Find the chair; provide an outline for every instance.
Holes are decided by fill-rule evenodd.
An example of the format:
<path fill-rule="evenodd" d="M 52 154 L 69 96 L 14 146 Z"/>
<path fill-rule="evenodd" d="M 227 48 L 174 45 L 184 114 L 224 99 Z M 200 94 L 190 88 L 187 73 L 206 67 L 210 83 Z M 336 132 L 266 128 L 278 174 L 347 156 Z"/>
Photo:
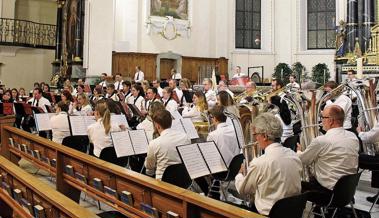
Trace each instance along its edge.
<path fill-rule="evenodd" d="M 359 156 L 359 168 L 360 168 L 364 170 L 368 170 L 372 171 L 372 177 L 376 177 L 379 172 L 379 156 L 377 155 L 374 156 L 362 153 Z M 375 199 L 368 212 L 371 213 L 372 210 L 374 205 L 375 205 L 379 198 L 379 190 L 376 196 L 377 196 Z M 378 188 L 377 185 L 378 185 L 377 182 L 372 182 L 371 185 L 373 187 Z"/>
<path fill-rule="evenodd" d="M 340 178 L 337 182 L 332 192 L 331 198 L 330 198 L 329 202 L 312 202 L 314 204 L 310 212 L 314 213 L 313 209 L 317 206 L 321 207 L 321 217 L 325 218 L 325 212 L 329 209 L 334 209 L 331 218 L 333 218 L 339 208 L 343 208 L 347 205 L 350 204 L 355 218 L 358 218 L 354 207 L 353 200 L 358 183 L 362 172 L 356 174 L 346 175 Z M 309 198 L 311 194 L 308 194 Z"/>
<path fill-rule="evenodd" d="M 84 153 L 87 153 L 87 148 L 89 144 L 89 140 L 88 136 L 67 136 L 62 140 L 62 144 L 73 149 L 80 151 Z"/>
<path fill-rule="evenodd" d="M 114 164 L 122 167 L 126 167 L 128 163 L 128 157 L 117 157 L 116 152 L 114 147 L 105 147 L 107 148 L 103 148 L 100 154 L 100 156 L 99 158 L 103 160 Z"/>
<path fill-rule="evenodd" d="M 295 136 L 291 136 L 286 139 L 283 144 L 284 147 L 289 148 L 294 151 L 296 152 L 297 148 L 297 144 L 299 141 L 299 135 L 293 135 Z"/>
<path fill-rule="evenodd" d="M 291 217 L 292 218 L 301 218 L 306 205 L 307 199 L 307 194 L 309 193 L 305 193 L 298 195 L 281 199 L 276 202 L 271 209 L 268 217 L 273 218 Z"/>
<path fill-rule="evenodd" d="M 162 177 L 162 181 L 175 185 L 182 188 L 186 189 L 190 187 L 192 183 L 192 180 L 185 167 L 184 164 L 175 164 L 167 167 L 164 172 Z"/>

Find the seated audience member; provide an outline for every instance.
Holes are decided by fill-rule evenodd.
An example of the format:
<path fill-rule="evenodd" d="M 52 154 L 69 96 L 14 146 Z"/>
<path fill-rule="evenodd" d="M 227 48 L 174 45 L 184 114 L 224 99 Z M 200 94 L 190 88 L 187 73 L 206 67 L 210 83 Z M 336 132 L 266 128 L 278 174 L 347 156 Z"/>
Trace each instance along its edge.
<path fill-rule="evenodd" d="M 163 93 L 162 95 L 163 90 L 160 85 L 160 80 L 153 80 L 152 83 L 153 87 L 157 88 L 158 93 L 161 98 L 163 97 Z"/>
<path fill-rule="evenodd" d="M 148 111 L 148 115 L 146 117 L 142 122 L 137 125 L 136 129 L 144 129 L 145 131 L 149 142 L 153 140 L 155 138 L 154 135 L 154 126 L 152 120 L 153 115 L 158 111 L 165 110 L 165 109 L 164 105 L 160 102 L 152 102 L 150 106 Z"/>
<path fill-rule="evenodd" d="M 46 105 L 51 106 L 51 103 L 47 99 L 42 96 L 42 89 L 40 88 L 35 88 L 33 92 L 33 98 L 32 98 L 27 102 L 31 104 L 31 106 L 40 107 L 46 114 L 47 110 Z"/>
<path fill-rule="evenodd" d="M 330 106 L 327 106 L 322 113 L 322 125 L 327 134 L 319 136 L 312 140 L 311 144 L 306 147 L 305 151 L 300 152 L 301 145 L 298 143 L 298 154 L 301 160 L 304 165 L 313 165 L 315 174 L 313 179 L 309 182 L 303 182 L 302 187 L 303 191 L 312 191 L 331 192 L 337 182 L 342 176 L 356 173 L 358 166 L 358 160 L 359 142 L 357 136 L 353 133 L 344 129 L 343 124 L 345 116 L 342 108 L 337 105 Z"/>
<path fill-rule="evenodd" d="M 119 97 L 117 95 L 117 91 L 115 89 L 114 84 L 108 84 L 107 87 L 107 91 L 106 89 L 107 94 L 106 94 L 105 98 L 114 100 L 115 101 L 119 101 Z"/>
<path fill-rule="evenodd" d="M 281 138 L 281 142 L 284 143 L 284 142 L 288 137 L 293 136 L 293 129 L 291 117 L 291 113 L 286 102 L 287 101 L 281 100 L 282 99 L 278 96 L 272 96 L 270 99 L 270 103 L 275 107 L 277 107 L 279 111 L 274 114 L 280 121 L 282 125 L 283 130 L 283 134 Z"/>
<path fill-rule="evenodd" d="M 208 108 L 212 109 L 211 108 L 216 105 L 217 100 L 215 91 L 212 89 L 213 83 L 211 79 L 207 78 L 205 78 L 203 82 L 205 96 L 208 103 Z"/>
<path fill-rule="evenodd" d="M 234 93 L 228 88 L 228 84 L 226 80 L 220 80 L 219 83 L 218 89 L 219 93 L 221 91 L 225 91 L 232 97 L 230 98 L 234 98 Z"/>
<path fill-rule="evenodd" d="M 265 154 L 252 160 L 248 165 L 247 173 L 245 170 L 245 165 L 242 163 L 240 172 L 235 179 L 235 184 L 237 189 L 240 194 L 254 196 L 252 204 L 251 210 L 267 216 L 275 203 L 280 199 L 300 194 L 301 190 L 301 185 L 302 165 L 298 156 L 291 149 L 283 147 L 280 143 L 280 138 L 282 135 L 282 128 L 278 119 L 270 113 L 264 113 L 255 118 L 253 123 L 252 132 L 260 148 L 264 149 Z"/>
<path fill-rule="evenodd" d="M 99 100 L 103 99 L 103 90 L 101 86 L 96 86 L 93 90 L 93 94 L 90 99 L 91 102 L 95 103 Z"/>
<path fill-rule="evenodd" d="M 212 123 L 216 125 L 216 130 L 210 132 L 207 138 L 207 141 L 214 141 L 218 147 L 228 167 L 233 157 L 239 154 L 241 150 L 237 140 L 237 136 L 235 131 L 234 126 L 226 123 L 227 116 L 224 113 L 224 106 L 215 105 L 209 112 L 212 120 Z"/>
<path fill-rule="evenodd" d="M 80 114 L 88 115 L 92 115 L 93 112 L 87 96 L 85 93 L 80 93 L 77 98 L 77 102 L 74 103 L 73 108 L 73 113 L 83 112 Z"/>
<path fill-rule="evenodd" d="M 149 143 L 146 160 L 145 161 L 146 173 L 149 175 L 154 175 L 155 173 L 155 178 L 161 180 L 163 174 L 165 170 L 168 166 L 176 164 L 181 163 L 181 160 L 177 151 L 175 147 L 179 145 L 190 144 L 191 140 L 189 138 L 186 134 L 176 130 L 171 129 L 172 121 L 171 113 L 166 110 L 162 110 L 155 113 L 152 118 L 154 126 L 159 134 L 159 137 L 153 140 Z"/>
<path fill-rule="evenodd" d="M 163 90 L 163 95 L 162 100 L 165 107 L 168 111 L 172 112 L 178 109 L 178 105 L 176 101 L 173 98 L 173 89 L 169 87 L 165 87 Z"/>
<path fill-rule="evenodd" d="M 141 111 L 142 111 L 145 103 L 145 94 L 141 85 L 135 84 L 133 86 L 132 84 L 131 94 L 132 92 L 132 97 L 131 97 L 127 100 L 129 101 L 128 104 L 133 104 Z"/>
<path fill-rule="evenodd" d="M 52 141 L 56 142 L 61 144 L 64 138 L 68 136 L 70 136 L 70 130 L 68 120 L 68 110 L 69 108 L 67 104 L 66 105 L 63 101 L 59 101 L 55 106 L 56 115 L 52 116 L 50 119 L 50 121 L 52 129 Z"/>
<path fill-rule="evenodd" d="M 115 124 L 115 123 L 111 124 L 111 113 L 109 109 L 105 100 L 99 100 L 96 104 L 94 113 L 96 121 L 96 123 L 90 125 L 87 130 L 89 139 L 92 144 L 93 142 L 94 148 L 94 154 L 96 157 L 100 157 L 101 152 L 104 148 L 114 146 L 109 132 L 115 132 L 125 130 L 125 126 Z"/>
<path fill-rule="evenodd" d="M 200 91 L 197 91 L 193 96 L 193 104 L 190 106 L 185 106 L 182 112 L 183 119 L 184 118 L 191 118 L 192 122 L 204 122 L 206 119 L 206 113 L 208 110 L 208 105 L 205 99 L 205 98 L 204 94 Z"/>
<path fill-rule="evenodd" d="M 234 101 L 230 95 L 225 91 L 220 91 L 217 96 L 217 104 L 224 107 L 226 112 L 231 114 L 238 118 L 240 118 L 240 116 L 239 111 L 237 107 L 234 103 Z"/>

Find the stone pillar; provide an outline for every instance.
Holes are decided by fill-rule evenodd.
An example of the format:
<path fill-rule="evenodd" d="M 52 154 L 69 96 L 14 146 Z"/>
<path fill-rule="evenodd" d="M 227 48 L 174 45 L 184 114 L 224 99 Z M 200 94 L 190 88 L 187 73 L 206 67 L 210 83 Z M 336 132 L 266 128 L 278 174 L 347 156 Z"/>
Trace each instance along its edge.
<path fill-rule="evenodd" d="M 362 38 L 361 45 L 362 53 L 365 53 L 369 46 L 369 43 L 371 35 L 371 29 L 375 24 L 375 7 L 374 2 L 376 0 L 364 0 L 363 3 L 363 11 L 362 18 L 363 16 L 362 25 L 362 29 L 361 27 L 362 34 Z"/>
<path fill-rule="evenodd" d="M 62 53 L 62 36 L 63 12 L 63 2 L 59 0 L 57 0 L 57 11 L 56 30 L 56 42 L 55 57 L 55 61 L 61 61 Z"/>
<path fill-rule="evenodd" d="M 354 50 L 355 40 L 358 35 L 357 32 L 358 34 L 358 2 L 355 0 L 348 0 L 347 13 L 348 11 L 347 18 L 347 25 L 346 29 L 347 35 L 347 48 L 348 52 L 353 52 Z"/>
<path fill-rule="evenodd" d="M 84 22 L 84 7 L 85 1 L 83 0 L 79 0 L 77 4 L 77 15 L 78 19 L 77 23 L 75 27 L 75 50 L 74 61 L 79 62 L 83 60 L 83 42 Z"/>

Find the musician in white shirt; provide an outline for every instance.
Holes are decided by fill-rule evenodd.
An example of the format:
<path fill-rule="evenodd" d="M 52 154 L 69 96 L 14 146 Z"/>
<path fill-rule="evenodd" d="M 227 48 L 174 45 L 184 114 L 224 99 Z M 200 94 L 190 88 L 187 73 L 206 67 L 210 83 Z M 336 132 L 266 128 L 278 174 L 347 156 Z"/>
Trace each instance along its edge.
<path fill-rule="evenodd" d="M 196 91 L 193 96 L 193 104 L 190 106 L 186 106 L 183 108 L 182 115 L 183 118 L 191 118 L 191 121 L 194 122 L 204 122 L 205 120 L 205 113 L 206 113 L 208 109 L 208 105 L 205 99 L 205 98 L 204 94 L 200 91 Z"/>
<path fill-rule="evenodd" d="M 213 83 L 211 79 L 207 78 L 205 78 L 203 82 L 205 96 L 208 103 L 208 107 L 211 108 L 216 105 L 217 100 L 216 96 L 216 92 L 212 89 Z"/>
<path fill-rule="evenodd" d="M 176 72 L 178 71 L 175 69 L 171 69 L 171 79 L 178 80 L 182 79 L 182 76 L 180 72 Z"/>
<path fill-rule="evenodd" d="M 236 132 L 233 125 L 227 124 L 226 121 L 227 117 L 224 113 L 224 107 L 216 105 L 209 111 L 211 116 L 212 122 L 216 127 L 216 130 L 210 132 L 207 138 L 207 141 L 214 141 L 218 147 L 222 156 L 225 161 L 228 167 L 233 158 L 241 152 L 238 142 Z"/>
<path fill-rule="evenodd" d="M 102 73 L 101 76 L 101 82 L 99 84 L 103 89 L 107 87 L 107 80 L 106 82 L 107 73 Z"/>
<path fill-rule="evenodd" d="M 153 140 L 154 138 L 154 133 L 155 131 L 154 126 L 152 120 L 153 115 L 158 111 L 165 110 L 165 108 L 162 102 L 154 101 L 156 102 L 152 102 L 149 108 L 148 114 L 144 120 L 140 123 L 137 125 L 136 129 L 144 129 L 145 131 L 149 142 Z"/>
<path fill-rule="evenodd" d="M 221 91 L 225 91 L 233 98 L 234 98 L 234 94 L 228 87 L 227 81 L 223 80 L 220 80 L 219 83 L 218 89 L 219 93 Z"/>
<path fill-rule="evenodd" d="M 55 105 L 55 107 L 56 115 L 55 115 L 50 118 L 50 122 L 52 130 L 52 141 L 56 142 L 61 144 L 62 142 L 65 137 L 70 136 L 70 130 L 68 120 L 68 105 L 66 104 L 62 101 L 59 102 L 59 103 Z"/>
<path fill-rule="evenodd" d="M 239 78 L 245 75 L 241 73 L 241 67 L 240 66 L 236 66 L 235 71 L 235 72 L 232 78 L 234 79 L 235 78 Z"/>
<path fill-rule="evenodd" d="M 141 111 L 142 111 L 145 103 L 145 97 L 144 99 L 145 94 L 141 85 L 135 84 L 132 87 L 131 91 L 132 95 L 133 96 L 128 99 L 128 104 L 133 104 Z"/>
<path fill-rule="evenodd" d="M 265 150 L 265 154 L 257 158 L 255 158 L 248 164 L 247 175 L 245 171 L 245 165 L 242 164 L 240 172 L 235 179 L 235 184 L 238 192 L 243 195 L 251 195 L 254 202 L 251 211 L 257 210 L 259 213 L 267 216 L 275 203 L 280 199 L 300 194 L 301 190 L 301 185 L 302 165 L 298 156 L 291 149 L 283 147 L 279 142 L 282 134 L 282 128 L 278 119 L 270 113 L 264 113 L 255 118 L 252 130 L 259 147 Z"/>
<path fill-rule="evenodd" d="M 105 97 L 105 98 L 114 100 L 115 101 L 119 101 L 119 97 L 117 96 L 117 92 L 116 92 L 114 84 L 108 84 L 107 87 L 107 93 Z"/>
<path fill-rule="evenodd" d="M 160 97 L 163 97 L 163 92 L 162 94 L 163 90 L 160 85 L 160 81 L 158 80 L 153 80 L 152 83 L 153 87 L 156 88 Z"/>
<path fill-rule="evenodd" d="M 122 75 L 119 73 L 118 72 L 115 76 L 115 84 L 114 82 L 115 89 L 118 93 L 119 92 L 123 90 L 123 86 L 122 82 L 123 84 Z"/>
<path fill-rule="evenodd" d="M 176 110 L 177 110 L 178 106 L 177 102 L 173 99 L 172 94 L 173 96 L 173 90 L 169 87 L 165 87 L 163 90 L 163 96 L 162 100 L 165 107 L 168 111 L 172 112 Z"/>
<path fill-rule="evenodd" d="M 177 97 L 178 102 L 178 104 L 181 98 L 182 98 L 183 94 L 182 90 L 180 90 L 177 86 L 177 81 L 173 79 L 172 79 L 170 80 L 169 81 L 169 86 L 173 91 L 173 93 L 175 93 Z"/>
<path fill-rule="evenodd" d="M 51 106 L 51 104 L 47 99 L 42 96 L 42 89 L 40 88 L 35 88 L 33 91 L 33 98 L 32 98 L 27 102 L 32 104 L 30 105 L 33 106 L 41 108 L 46 114 L 47 112 L 46 104 L 48 106 Z"/>
<path fill-rule="evenodd" d="M 161 102 L 161 101 L 157 92 L 157 89 L 153 87 L 151 87 L 147 89 L 145 103 L 143 107 L 143 111 L 142 111 L 145 115 L 149 111 L 150 105 L 154 102 Z"/>
<path fill-rule="evenodd" d="M 300 85 L 296 82 L 296 75 L 292 74 L 289 77 L 289 83 L 285 86 L 291 90 L 294 90 L 295 91 L 300 89 Z"/>
<path fill-rule="evenodd" d="M 101 151 L 105 148 L 114 146 L 109 132 L 115 132 L 125 130 L 125 126 L 112 123 L 112 125 L 110 119 L 111 114 L 109 109 L 105 100 L 99 100 L 96 104 L 94 115 L 95 113 L 96 122 L 90 125 L 87 130 L 89 139 L 92 144 L 93 142 L 94 148 L 94 154 L 96 157 L 100 157 Z"/>
<path fill-rule="evenodd" d="M 327 192 L 333 189 L 336 183 L 342 176 L 356 173 L 358 166 L 358 160 L 359 142 L 357 136 L 353 133 L 344 129 L 343 127 L 344 117 L 344 112 L 342 108 L 337 105 L 330 106 L 327 106 L 322 113 L 322 122 L 323 128 L 326 132 L 326 135 L 319 136 L 312 140 L 311 144 L 306 147 L 305 151 L 299 152 L 302 146 L 298 143 L 298 154 L 301 160 L 304 165 L 314 165 L 315 179 L 308 183 L 302 183 L 303 191 L 311 190 L 320 191 L 325 191 Z"/>
<path fill-rule="evenodd" d="M 82 93 L 83 94 L 78 95 L 77 100 L 78 101 L 74 103 L 73 108 L 73 113 L 79 113 L 83 115 L 92 115 L 93 113 L 92 108 L 89 102 L 89 100 L 86 94 Z"/>
<path fill-rule="evenodd" d="M 191 144 L 190 138 L 186 134 L 176 130 L 171 129 L 172 121 L 171 113 L 166 110 L 162 110 L 155 113 L 152 118 L 154 126 L 159 134 L 160 136 L 150 142 L 148 147 L 147 156 L 145 160 L 146 173 L 149 175 L 155 175 L 155 179 L 161 180 L 163 174 L 166 168 L 171 165 L 177 164 L 181 162 L 179 155 L 176 148 L 179 145 Z"/>
<path fill-rule="evenodd" d="M 141 67 L 140 66 L 136 66 L 136 72 L 134 77 L 134 81 L 137 83 L 142 83 L 142 82 L 144 79 L 144 72 L 141 71 Z"/>
<path fill-rule="evenodd" d="M 130 102 L 129 101 L 129 98 L 132 97 L 131 89 L 131 85 L 132 86 L 130 81 L 123 81 L 122 83 L 123 87 L 122 94 L 124 97 L 123 101 L 126 103 Z"/>

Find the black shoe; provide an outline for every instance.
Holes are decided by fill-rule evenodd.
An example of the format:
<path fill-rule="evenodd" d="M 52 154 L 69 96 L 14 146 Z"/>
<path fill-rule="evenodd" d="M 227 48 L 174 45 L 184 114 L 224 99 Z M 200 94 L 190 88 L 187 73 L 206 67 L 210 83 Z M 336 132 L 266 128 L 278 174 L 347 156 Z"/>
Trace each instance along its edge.
<path fill-rule="evenodd" d="M 365 198 L 367 199 L 366 200 L 372 203 L 374 203 L 374 202 L 378 196 L 378 194 L 375 195 L 370 197 Z M 379 204 L 379 200 L 375 203 L 378 204 Z"/>

